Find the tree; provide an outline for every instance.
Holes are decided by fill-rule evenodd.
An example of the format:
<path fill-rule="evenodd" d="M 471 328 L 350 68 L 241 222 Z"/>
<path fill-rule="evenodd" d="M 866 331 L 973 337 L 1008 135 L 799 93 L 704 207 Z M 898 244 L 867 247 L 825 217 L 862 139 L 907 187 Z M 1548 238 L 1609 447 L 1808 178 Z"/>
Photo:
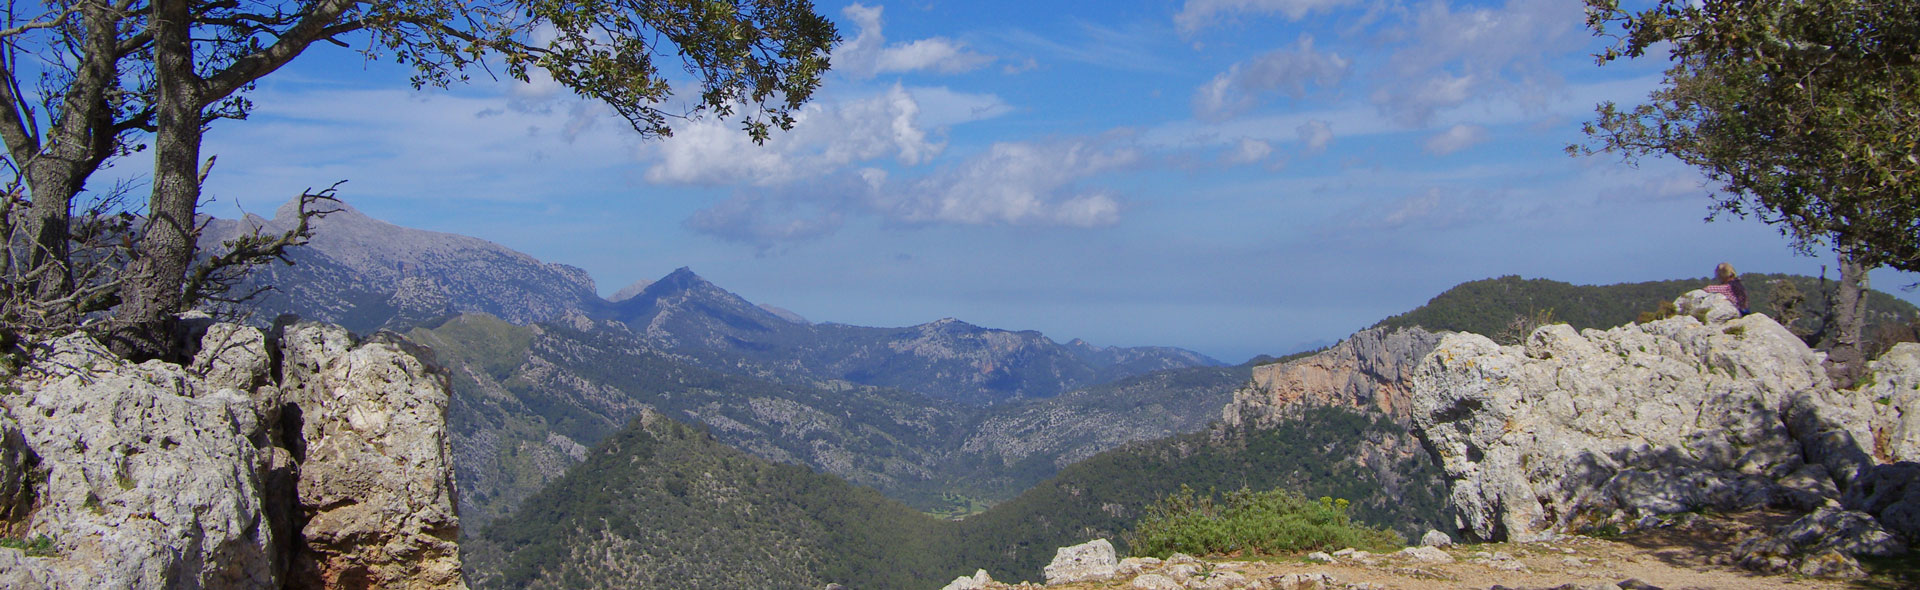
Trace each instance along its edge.
<path fill-rule="evenodd" d="M 1630 162 L 1649 154 L 1666 154 L 1701 170 L 1720 187 L 1711 210 L 1756 218 L 1777 226 L 1805 253 L 1828 247 L 1839 255 L 1841 276 L 1829 370 L 1838 385 L 1849 386 L 1864 370 L 1860 340 L 1867 272 L 1881 266 L 1920 271 L 1920 159 L 1920 4 L 1905 0 L 1783 0 L 1779 2 L 1659 0 L 1651 9 L 1622 11 L 1617 0 L 1587 0 L 1589 28 L 1616 42 L 1596 57 L 1600 63 L 1643 57 L 1649 50 L 1665 47 L 1672 62 L 1661 88 L 1650 95 L 1648 103 L 1624 110 L 1609 102 L 1598 106 L 1598 118 L 1584 127 L 1593 144 L 1568 148 L 1571 153 L 1617 152 Z"/>
<path fill-rule="evenodd" d="M 18 178 L 9 194 L 9 227 L 22 229 L 22 252 L 8 250 L 8 318 L 34 315 L 55 328 L 73 325 L 90 313 L 112 308 L 104 333 L 115 351 L 134 358 L 170 357 L 173 317 L 204 295 L 202 278 L 220 273 L 191 269 L 198 251 L 196 217 L 201 188 L 214 160 L 202 160 L 200 142 L 209 125 L 224 119 L 244 119 L 253 106 L 245 96 L 255 83 L 322 41 L 339 46 L 364 39 L 369 57 L 391 58 L 415 68 L 415 87 L 456 83 L 480 68 L 526 82 L 538 70 L 578 93 L 608 103 L 645 137 L 668 136 L 674 120 L 704 116 L 736 117 L 756 143 L 793 123 L 792 112 L 810 98 L 828 67 L 827 53 L 838 38 L 833 25 L 804 0 L 310 0 L 281 2 L 225 0 L 57 0 L 35 15 L 7 12 L 0 47 L 0 136 Z M 88 177 L 111 160 L 143 150 L 151 143 L 154 165 L 146 212 L 122 243 L 123 261 L 111 279 L 76 276 L 72 211 Z M 304 236 L 256 236 L 227 250 L 254 246 L 253 256 L 207 258 L 205 263 L 243 266 L 272 258 Z M 699 95 L 679 108 L 669 106 L 675 80 L 657 62 L 676 55 Z M 40 92 L 26 92 L 21 81 L 37 74 Z"/>

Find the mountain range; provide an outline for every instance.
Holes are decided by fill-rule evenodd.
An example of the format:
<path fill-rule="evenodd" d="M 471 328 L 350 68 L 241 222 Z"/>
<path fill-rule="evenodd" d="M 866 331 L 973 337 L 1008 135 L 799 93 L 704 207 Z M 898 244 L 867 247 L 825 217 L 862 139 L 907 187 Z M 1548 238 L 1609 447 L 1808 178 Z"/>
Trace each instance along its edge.
<path fill-rule="evenodd" d="M 1377 378 L 1379 347 L 1353 339 L 1329 352 L 1229 365 L 1174 347 L 1108 348 L 948 319 L 898 329 L 816 323 L 776 307 L 748 301 L 683 268 L 601 299 L 587 274 L 478 239 L 397 227 L 346 209 L 318 223 L 313 243 L 248 280 L 280 288 L 244 311 L 258 324 L 285 312 L 344 324 L 357 331 L 392 330 L 430 348 L 455 389 L 449 410 L 464 555 L 478 587 L 590 587 L 590 580 L 649 580 L 674 587 L 768 587 L 854 581 L 887 588 L 943 580 L 985 565 L 1000 579 L 1025 579 L 1058 546 L 1120 533 L 1147 504 L 1185 484 L 1212 490 L 1279 487 L 1352 499 L 1360 520 L 1410 533 L 1446 522 L 1444 485 L 1398 415 L 1362 404 L 1295 403 L 1275 383 L 1348 383 Z M 1702 283 L 1694 279 L 1597 287 L 1506 277 L 1462 284 L 1413 311 L 1381 321 L 1378 333 L 1411 326 L 1492 334 L 1545 310 L 1577 327 L 1610 326 Z M 1804 333 L 1818 336 L 1822 283 L 1812 278 L 1748 275 L 1758 310 L 1780 313 L 1769 300 L 1799 290 Z M 1919 312 L 1904 302 L 1875 293 L 1870 316 L 1879 326 L 1912 325 Z M 211 220 L 205 240 L 288 225 L 284 209 L 275 219 Z M 1371 386 L 1354 400 L 1387 400 Z"/>
<path fill-rule="evenodd" d="M 756 305 L 682 268 L 607 301 L 594 295 L 593 282 L 577 269 L 543 262 L 484 240 L 392 226 L 345 207 L 317 222 L 311 244 L 292 252 L 292 266 L 272 265 L 249 280 L 278 288 L 248 310 L 258 324 L 285 312 L 341 323 L 355 330 L 393 329 L 432 349 L 451 375 L 455 394 L 449 409 L 462 514 L 472 530 L 514 509 L 632 419 L 649 410 L 710 428 L 719 441 L 766 460 L 801 465 L 880 490 L 919 509 L 959 514 L 1011 497 L 1072 462 L 1118 445 L 1203 429 L 1250 373 L 1180 348 L 1101 348 L 1076 339 L 1062 345 L 1037 332 L 988 329 L 950 318 L 907 328 L 875 328 L 809 321 Z M 292 211 L 284 208 L 275 219 L 210 220 L 205 239 L 219 240 L 253 228 L 283 232 Z"/>

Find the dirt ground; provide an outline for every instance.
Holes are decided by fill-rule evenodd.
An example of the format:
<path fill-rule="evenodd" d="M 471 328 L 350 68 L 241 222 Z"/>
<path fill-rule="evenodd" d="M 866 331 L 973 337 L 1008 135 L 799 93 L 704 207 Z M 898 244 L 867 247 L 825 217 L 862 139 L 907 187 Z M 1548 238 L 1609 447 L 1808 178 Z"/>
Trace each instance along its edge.
<path fill-rule="evenodd" d="M 1389 589 L 1487 589 L 1499 586 L 1516 589 L 1544 589 L 1615 584 L 1631 579 L 1665 590 L 1888 590 L 1920 587 L 1913 576 L 1912 559 L 1894 565 L 1868 564 L 1875 576 L 1866 580 L 1818 579 L 1795 574 L 1769 575 L 1715 562 L 1716 557 L 1728 554 L 1739 541 L 1792 520 L 1786 513 L 1756 513 L 1690 517 L 1677 524 L 1606 539 L 1570 535 L 1551 542 L 1457 545 L 1444 548 L 1452 563 L 1424 563 L 1403 555 L 1378 554 L 1363 558 L 1337 557 L 1335 563 L 1320 563 L 1301 558 L 1273 558 L 1239 561 L 1216 558 L 1207 560 L 1215 570 L 1236 572 L 1252 582 L 1299 572 L 1331 575 L 1337 586 L 1368 582 Z M 1131 576 L 1111 581 L 1047 587 L 1068 590 L 1130 587 Z"/>

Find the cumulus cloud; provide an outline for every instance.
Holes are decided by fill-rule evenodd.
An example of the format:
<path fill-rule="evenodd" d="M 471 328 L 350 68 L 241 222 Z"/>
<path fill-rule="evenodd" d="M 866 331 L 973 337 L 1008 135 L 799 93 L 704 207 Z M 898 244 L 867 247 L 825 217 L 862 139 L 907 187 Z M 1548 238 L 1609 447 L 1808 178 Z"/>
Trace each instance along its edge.
<path fill-rule="evenodd" d="M 943 141 L 935 141 L 921 120 L 922 110 L 915 96 L 897 83 L 885 92 L 867 98 L 824 106 L 811 104 L 797 114 L 793 130 L 775 134 L 762 146 L 753 145 L 731 120 L 711 118 L 682 125 L 672 137 L 658 144 L 657 158 L 644 175 L 649 182 L 679 184 L 755 184 L 768 187 L 821 176 L 850 164 L 889 157 L 908 167 L 925 163 L 945 149 Z M 950 103 L 956 102 L 951 93 L 934 93 Z M 1005 111 L 988 106 L 986 116 Z"/>
<path fill-rule="evenodd" d="M 1564 83 L 1544 64 L 1544 58 L 1578 46 L 1586 37 L 1581 0 L 1510 0 L 1502 7 L 1452 9 L 1444 0 L 1434 0 L 1412 13 L 1408 27 L 1396 34 L 1408 41 L 1389 58 L 1389 65 L 1371 99 L 1386 114 L 1405 125 L 1428 125 L 1435 113 L 1464 104 L 1473 98 L 1503 93 L 1526 108 L 1539 108 Z"/>
<path fill-rule="evenodd" d="M 1311 120 L 1302 124 L 1296 129 L 1302 148 L 1302 155 L 1316 155 L 1325 151 L 1329 146 L 1334 138 L 1330 123 L 1323 120 Z"/>
<path fill-rule="evenodd" d="M 1486 141 L 1487 137 L 1487 130 L 1481 126 L 1466 124 L 1458 124 L 1428 138 L 1424 144 L 1425 150 L 1431 154 L 1444 156 L 1463 150 Z"/>
<path fill-rule="evenodd" d="M 1291 20 L 1298 20 L 1317 12 L 1329 12 L 1335 9 L 1361 3 L 1361 0 L 1187 0 L 1180 11 L 1174 18 L 1176 25 L 1183 34 L 1190 34 L 1215 23 L 1229 15 L 1237 13 L 1266 14 L 1280 14 Z"/>
<path fill-rule="evenodd" d="M 1263 160 L 1274 151 L 1272 145 L 1265 141 L 1251 138 L 1242 138 L 1233 149 L 1226 154 L 1225 161 L 1231 164 L 1249 164 Z"/>
<path fill-rule="evenodd" d="M 913 178 L 896 179 L 885 170 L 873 167 L 842 171 L 808 182 L 739 194 L 728 200 L 701 210 L 683 222 L 683 227 L 724 240 L 756 246 L 764 255 L 785 245 L 831 235 L 852 216 L 871 216 L 890 223 L 906 225 L 1009 225 L 1087 228 L 1116 224 L 1122 208 L 1119 198 L 1109 190 L 1080 186 L 1087 179 L 1132 165 L 1143 159 L 1137 150 L 1096 140 L 1074 140 L 1035 143 L 1011 142 L 994 144 L 986 151 L 936 171 Z"/>
<path fill-rule="evenodd" d="M 882 31 L 882 6 L 869 7 L 855 2 L 843 9 L 843 15 L 854 23 L 860 33 L 836 49 L 833 56 L 834 70 L 848 73 L 858 78 L 871 78 L 879 74 L 931 71 L 943 73 L 958 73 L 978 69 L 994 61 L 993 57 L 970 51 L 962 44 L 944 37 L 935 37 L 888 45 Z"/>
<path fill-rule="evenodd" d="M 1142 158 L 1136 149 L 1109 147 L 1093 141 L 1061 141 L 1048 143 L 1002 142 L 952 167 L 898 186 L 880 185 L 871 203 L 890 220 L 909 223 L 1001 224 L 1091 227 L 1114 224 L 1119 219 L 1120 203 L 1109 191 L 1078 186 L 1082 180 L 1136 163 Z"/>
<path fill-rule="evenodd" d="M 1218 121 L 1241 114 L 1257 106 L 1262 99 L 1273 92 L 1282 92 L 1295 99 L 1303 98 L 1313 86 L 1337 86 L 1346 76 L 1353 62 L 1334 53 L 1326 53 L 1315 50 L 1312 35 L 1301 35 L 1293 48 L 1276 50 L 1234 65 L 1198 89 L 1193 100 L 1196 115 L 1202 119 Z"/>

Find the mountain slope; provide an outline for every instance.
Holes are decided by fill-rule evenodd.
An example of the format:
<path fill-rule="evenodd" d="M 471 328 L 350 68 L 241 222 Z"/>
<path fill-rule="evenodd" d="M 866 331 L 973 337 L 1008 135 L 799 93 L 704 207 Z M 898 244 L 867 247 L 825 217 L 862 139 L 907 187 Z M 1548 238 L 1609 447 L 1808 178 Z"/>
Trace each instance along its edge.
<path fill-rule="evenodd" d="M 514 507 L 584 456 L 584 450 L 613 434 L 642 412 L 655 411 L 710 426 L 719 440 L 769 460 L 811 466 L 880 490 L 920 489 L 964 419 L 951 405 L 907 392 L 866 387 L 827 389 L 784 385 L 703 369 L 650 350 L 616 323 L 599 324 L 579 317 L 575 323 L 516 326 L 488 316 L 464 315 L 407 332 L 408 338 L 433 348 L 452 374 L 455 397 L 449 412 L 463 519 L 482 524 Z"/>
<path fill-rule="evenodd" d="M 926 511 L 1007 499 L 1073 461 L 1124 443 L 1203 429 L 1247 377 L 1246 367 L 1184 369 L 1152 374 L 1052 398 L 984 407 L 956 404 L 900 390 L 845 384 L 818 387 L 778 383 L 705 369 L 653 350 L 621 324 L 576 318 L 571 322 L 518 326 L 485 315 L 462 315 L 412 329 L 406 336 L 433 349 L 451 374 L 455 395 L 450 411 L 462 514 L 475 528 L 515 507 L 584 456 L 584 451 L 645 410 L 658 411 L 679 420 L 706 424 L 719 440 L 767 460 L 808 466 L 878 490 Z M 947 497 L 957 490 L 969 502 Z"/>
<path fill-rule="evenodd" d="M 1063 346 L 1034 331 L 1009 331 L 979 327 L 951 318 L 905 328 L 880 328 L 833 324 L 811 324 L 775 314 L 707 281 L 683 267 L 609 308 L 611 317 L 625 323 L 655 347 L 683 355 L 704 366 L 788 382 L 844 382 L 917 391 L 935 397 L 983 406 L 1016 399 L 1049 397 L 1078 388 L 1153 371 L 1220 364 L 1204 355 L 1175 348 L 1100 348 L 1077 340 Z"/>
<path fill-rule="evenodd" d="M 304 318 L 341 324 L 358 333 L 461 312 L 487 313 L 519 324 L 596 310 L 604 304 L 595 293 L 593 281 L 582 268 L 541 262 L 530 256 L 481 239 L 401 227 L 371 218 L 341 203 L 341 209 L 314 222 L 311 243 L 288 251 L 292 266 L 276 263 L 261 267 L 241 285 L 242 292 L 266 285 L 276 289 L 244 308 L 258 311 L 254 323 L 267 323 L 280 313 L 295 313 Z M 297 223 L 297 208 L 291 203 L 281 207 L 272 220 L 251 216 L 238 220 L 209 219 L 201 241 L 210 246 L 260 227 L 266 233 L 282 233 Z"/>
<path fill-rule="evenodd" d="M 1418 447 L 1394 446 L 1406 435 L 1386 420 L 1341 408 L 1317 408 L 1270 429 L 1190 434 L 1107 452 L 1072 466 L 1016 499 L 963 521 L 936 521 L 871 491 L 795 467 L 771 464 L 735 451 L 701 430 L 648 413 L 592 451 L 587 459 L 515 512 L 462 546 L 476 588 L 817 588 L 831 582 L 858 588 L 931 588 L 983 566 L 998 580 L 1041 579 L 1040 569 L 1059 547 L 1102 536 L 1115 540 L 1149 504 L 1185 484 L 1200 490 L 1287 488 L 1314 497 L 1323 495 L 1354 499 L 1357 520 L 1417 532 L 1449 520 L 1436 472 Z"/>
<path fill-rule="evenodd" d="M 462 546 L 470 579 L 477 588 L 582 589 L 613 588 L 726 588 L 815 589 L 833 580 L 864 588 L 926 587 L 945 572 L 928 566 L 942 553 L 932 543 L 937 522 L 871 490 L 795 466 L 770 463 L 741 454 L 700 429 L 646 413 L 592 451 L 587 460 L 518 511 Z"/>

